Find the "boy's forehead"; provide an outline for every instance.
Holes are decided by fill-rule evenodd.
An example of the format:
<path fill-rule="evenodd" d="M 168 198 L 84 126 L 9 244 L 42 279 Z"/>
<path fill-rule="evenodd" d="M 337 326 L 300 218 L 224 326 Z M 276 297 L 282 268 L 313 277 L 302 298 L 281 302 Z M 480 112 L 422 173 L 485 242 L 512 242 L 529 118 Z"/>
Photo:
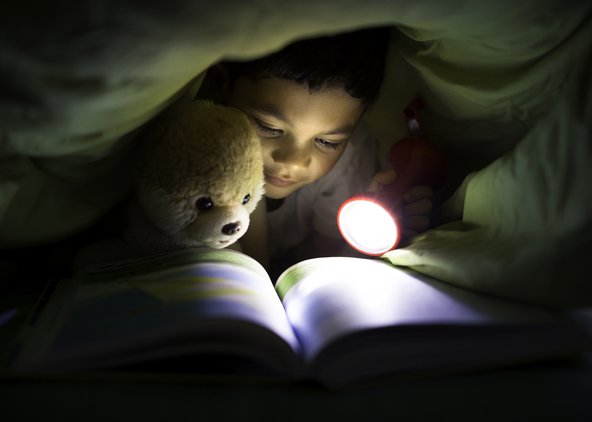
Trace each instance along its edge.
<path fill-rule="evenodd" d="M 305 114 L 312 107 L 322 112 L 334 121 L 348 121 L 355 124 L 361 115 L 363 110 L 362 101 L 351 97 L 342 87 L 334 86 L 324 88 L 319 90 L 311 91 L 306 84 L 300 84 L 290 80 L 278 78 L 239 78 L 234 85 L 232 96 L 236 105 L 252 108 L 283 120 L 287 120 L 287 114 Z"/>

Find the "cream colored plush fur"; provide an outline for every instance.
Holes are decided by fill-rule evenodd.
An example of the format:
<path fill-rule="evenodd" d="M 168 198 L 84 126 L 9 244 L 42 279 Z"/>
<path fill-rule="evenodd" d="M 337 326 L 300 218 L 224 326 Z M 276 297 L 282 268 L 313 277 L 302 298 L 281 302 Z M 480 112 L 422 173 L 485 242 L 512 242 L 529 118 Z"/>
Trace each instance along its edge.
<path fill-rule="evenodd" d="M 135 190 L 128 211 L 128 224 L 124 232 L 124 240 L 139 252 L 146 253 L 200 246 L 223 248 L 236 242 L 248 229 L 250 216 L 263 194 L 264 187 L 262 154 L 259 140 L 246 116 L 237 109 L 215 105 L 206 101 L 197 101 L 174 109 L 157 121 L 139 161 Z"/>

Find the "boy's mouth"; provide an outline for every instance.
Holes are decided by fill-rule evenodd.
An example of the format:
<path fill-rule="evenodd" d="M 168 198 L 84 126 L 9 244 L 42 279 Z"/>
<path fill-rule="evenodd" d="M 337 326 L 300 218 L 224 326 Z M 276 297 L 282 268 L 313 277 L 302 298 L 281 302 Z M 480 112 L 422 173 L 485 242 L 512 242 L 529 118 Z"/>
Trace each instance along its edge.
<path fill-rule="evenodd" d="M 267 174 L 265 174 L 265 178 L 266 182 L 278 187 L 286 187 L 292 185 L 296 183 L 296 181 L 279 177 L 271 176 Z"/>

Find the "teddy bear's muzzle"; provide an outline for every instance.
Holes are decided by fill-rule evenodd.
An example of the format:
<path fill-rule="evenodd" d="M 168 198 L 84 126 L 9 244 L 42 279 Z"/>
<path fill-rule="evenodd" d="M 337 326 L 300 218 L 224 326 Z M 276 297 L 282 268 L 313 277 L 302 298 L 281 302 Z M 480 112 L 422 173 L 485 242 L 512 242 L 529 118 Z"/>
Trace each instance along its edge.
<path fill-rule="evenodd" d="M 239 221 L 229 223 L 223 226 L 221 230 L 223 234 L 230 236 L 236 235 L 237 233 L 241 231 L 242 227 Z"/>

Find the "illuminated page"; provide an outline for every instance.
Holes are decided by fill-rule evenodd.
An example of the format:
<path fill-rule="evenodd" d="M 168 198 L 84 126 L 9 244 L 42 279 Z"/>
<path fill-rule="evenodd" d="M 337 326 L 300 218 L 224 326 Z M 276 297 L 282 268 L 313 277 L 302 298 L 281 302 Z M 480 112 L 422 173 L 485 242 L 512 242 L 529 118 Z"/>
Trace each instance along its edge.
<path fill-rule="evenodd" d="M 105 367 L 197 353 L 241 354 L 265 361 L 273 357 L 278 368 L 293 361 L 299 346 L 268 275 L 257 262 L 239 252 L 228 250 L 195 249 L 177 253 L 97 267 L 79 276 L 79 283 L 71 304 L 57 325 L 55 339 L 44 359 L 47 367 L 76 366 L 83 368 L 90 364 Z"/>
<path fill-rule="evenodd" d="M 299 263 L 282 274 L 276 286 L 291 324 L 300 342 L 306 360 L 310 362 L 333 341 L 351 334 L 368 330 L 426 326 L 434 327 L 499 325 L 523 323 L 527 324 L 552 318 L 551 313 L 477 295 L 404 271 L 378 259 L 330 257 L 313 259 Z"/>

